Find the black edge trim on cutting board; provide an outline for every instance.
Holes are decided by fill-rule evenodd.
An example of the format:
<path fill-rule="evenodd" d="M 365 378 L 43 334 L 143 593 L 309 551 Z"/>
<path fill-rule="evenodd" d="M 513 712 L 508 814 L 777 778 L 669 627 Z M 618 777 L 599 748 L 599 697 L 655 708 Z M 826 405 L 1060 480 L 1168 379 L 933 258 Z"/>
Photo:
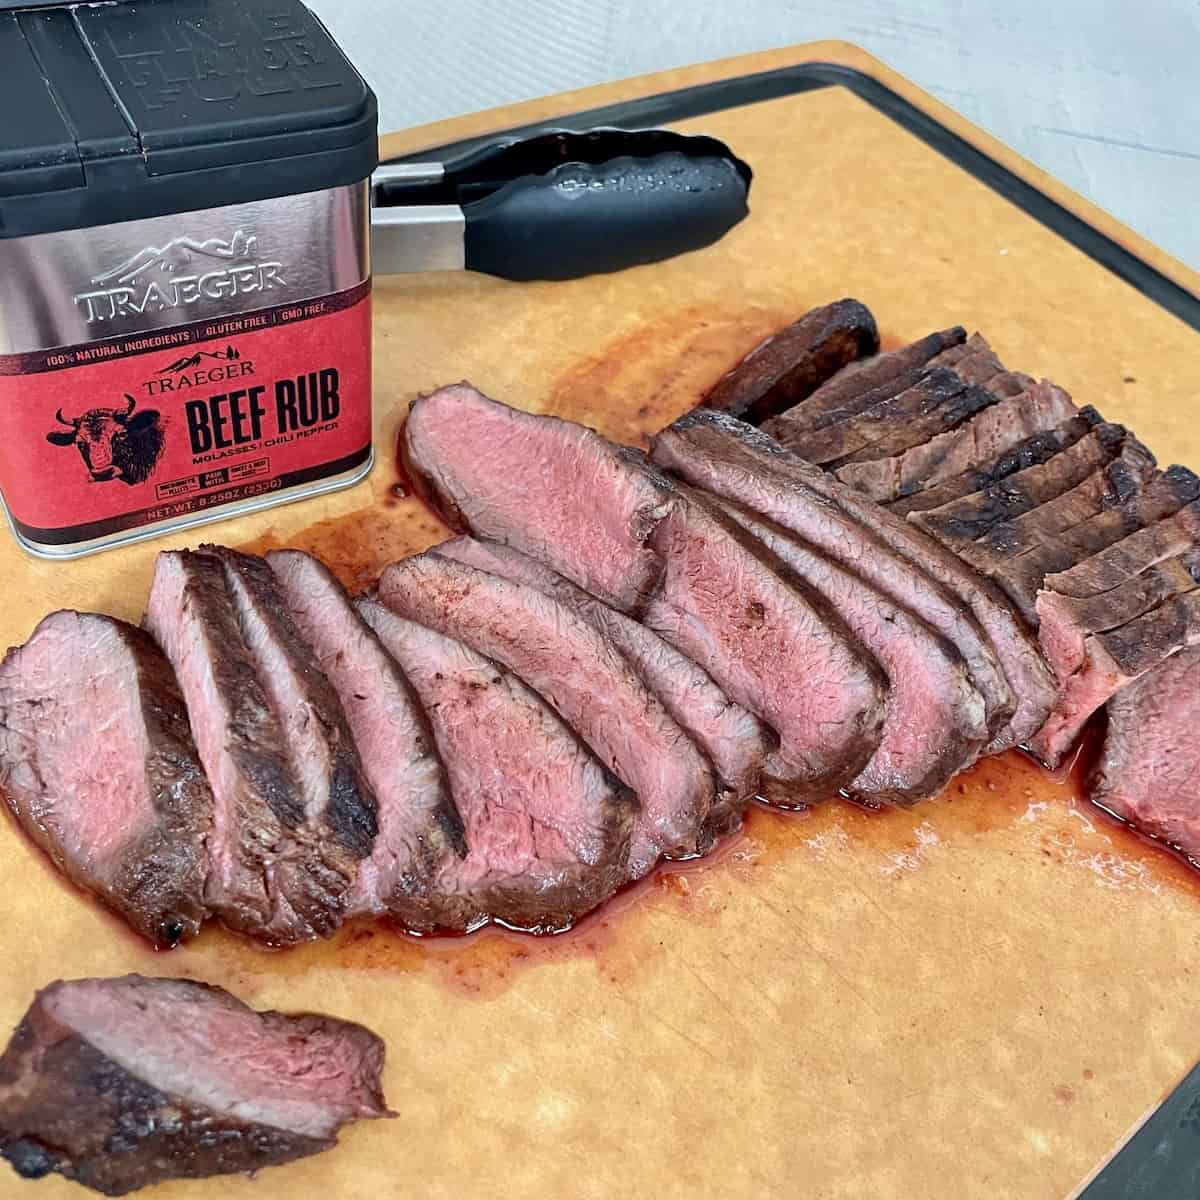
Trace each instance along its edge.
<path fill-rule="evenodd" d="M 859 70 L 831 63 L 809 63 L 688 87 L 640 99 L 599 107 L 432 148 L 389 160 L 394 162 L 444 160 L 505 136 L 527 137 L 551 129 L 585 129 L 606 125 L 650 127 L 834 86 L 843 86 L 909 132 L 1193 329 L 1200 332 L 1200 298 L 1004 166 L 872 76 Z"/>

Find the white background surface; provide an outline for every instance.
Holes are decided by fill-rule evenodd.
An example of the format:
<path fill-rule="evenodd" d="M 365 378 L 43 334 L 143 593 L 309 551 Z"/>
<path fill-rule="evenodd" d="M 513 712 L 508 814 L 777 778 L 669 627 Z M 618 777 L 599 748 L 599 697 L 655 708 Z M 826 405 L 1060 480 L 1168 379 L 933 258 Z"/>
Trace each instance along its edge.
<path fill-rule="evenodd" d="M 390 130 L 544 94 L 739 53 L 824 38 L 854 41 L 1196 268 L 1200 260 L 1200 0 L 707 0 L 309 0 L 380 95 L 382 128 Z"/>

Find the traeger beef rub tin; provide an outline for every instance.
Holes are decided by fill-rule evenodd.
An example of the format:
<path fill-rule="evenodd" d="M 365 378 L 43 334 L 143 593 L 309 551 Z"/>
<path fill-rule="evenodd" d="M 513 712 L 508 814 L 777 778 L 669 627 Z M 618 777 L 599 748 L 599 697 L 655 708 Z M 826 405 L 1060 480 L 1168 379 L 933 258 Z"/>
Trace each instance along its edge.
<path fill-rule="evenodd" d="M 297 0 L 164 0 L 45 8 L 0 1 L 0 405 L 0 489 L 15 535 L 32 552 L 61 558 L 351 484 L 371 465 L 369 178 L 377 162 L 376 99 L 319 22 Z"/>

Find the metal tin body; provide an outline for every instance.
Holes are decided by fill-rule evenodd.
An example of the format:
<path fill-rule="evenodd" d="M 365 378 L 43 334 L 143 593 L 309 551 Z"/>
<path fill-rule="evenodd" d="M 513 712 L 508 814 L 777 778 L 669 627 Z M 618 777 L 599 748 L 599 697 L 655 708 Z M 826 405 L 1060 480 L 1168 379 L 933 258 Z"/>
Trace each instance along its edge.
<path fill-rule="evenodd" d="M 48 557 L 69 557 L 349 485 L 364 477 L 371 465 L 370 247 L 368 183 L 109 225 L 0 240 L 0 490 L 14 534 L 27 550 Z"/>

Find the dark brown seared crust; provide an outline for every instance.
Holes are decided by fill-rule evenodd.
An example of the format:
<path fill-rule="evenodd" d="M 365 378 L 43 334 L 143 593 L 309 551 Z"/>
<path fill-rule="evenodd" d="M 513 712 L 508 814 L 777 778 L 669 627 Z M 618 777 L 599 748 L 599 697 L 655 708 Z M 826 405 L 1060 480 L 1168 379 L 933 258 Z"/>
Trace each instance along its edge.
<path fill-rule="evenodd" d="M 1113 589 L 1094 596 L 1073 597 L 1054 594 L 1053 606 L 1057 619 L 1067 621 L 1084 637 L 1094 633 L 1117 629 L 1156 608 L 1169 598 L 1187 593 L 1200 586 L 1200 550 L 1190 550 L 1181 555 L 1166 559 L 1133 576 Z"/>
<path fill-rule="evenodd" d="M 826 475 L 836 499 L 850 514 L 867 524 L 895 551 L 918 566 L 958 597 L 987 633 L 1003 667 L 1017 705 L 1013 717 L 984 751 L 991 754 L 1024 743 L 1041 725 L 1052 704 L 1055 693 L 1054 679 L 1027 625 L 1016 614 L 1007 599 L 996 586 L 923 531 L 907 521 L 893 515 L 866 496 Z"/>
<path fill-rule="evenodd" d="M 124 851 L 109 895 L 104 896 L 137 930 L 159 946 L 170 947 L 196 934 L 209 913 L 202 899 L 208 866 L 205 842 L 212 819 L 212 793 L 195 748 L 183 699 L 171 667 L 149 635 L 139 628 L 121 623 L 123 636 L 137 661 L 143 714 L 150 748 L 146 763 L 147 781 L 159 822 Z M 66 872 L 74 878 L 67 863 Z"/>
<path fill-rule="evenodd" d="M 1063 572 L 1141 529 L 1173 514 L 1200 496 L 1200 480 L 1187 468 L 1173 466 L 1126 498 L 1110 505 L 1103 505 L 1090 517 L 1056 535 L 1045 535 L 1038 544 L 999 565 L 992 573 L 997 583 L 1018 605 L 1027 618 L 1036 623 L 1036 598 L 1048 575 Z"/>
<path fill-rule="evenodd" d="M 0 1061 L 0 1152 L 21 1178 L 38 1179 L 54 1172 L 105 1195 L 118 1196 L 164 1180 L 248 1172 L 318 1153 L 336 1144 L 336 1138 L 315 1138 L 252 1122 L 244 1122 L 166 1094 L 124 1069 L 42 1008 L 38 1000 L 62 984 L 52 984 L 39 995 L 15 1031 Z M 312 1029 L 346 1024 L 321 1017 L 286 1018 L 269 1012 L 261 1017 L 290 1023 L 299 1036 Z M 367 1030 L 355 1027 L 375 1042 L 376 1080 L 383 1061 L 384 1045 Z M 387 1111 L 379 1093 L 379 1111 Z"/>
<path fill-rule="evenodd" d="M 701 403 L 708 408 L 722 411 L 756 424 L 804 399 L 846 364 L 877 353 L 879 346 L 878 328 L 869 310 L 857 300 L 844 299 L 812 311 L 760 344 L 716 383 Z"/>
<path fill-rule="evenodd" d="M 845 367 L 819 388 L 806 400 L 794 406 L 763 426 L 768 432 L 786 443 L 786 428 L 811 429 L 842 420 L 913 385 L 938 353 L 965 340 L 966 332 L 959 326 L 928 336 L 901 349 L 860 360 Z"/>
<path fill-rule="evenodd" d="M 901 516 L 938 507 L 985 489 L 1018 472 L 1045 462 L 1084 437 L 1101 419 L 1095 409 L 1085 407 L 1079 415 L 1059 427 L 1032 435 L 990 460 L 887 505 L 890 511 Z"/>
<path fill-rule="evenodd" d="M 186 578 L 184 602 L 209 634 L 208 645 L 216 690 L 226 699 L 231 718 L 224 732 L 227 749 L 240 776 L 234 826 L 226 832 L 237 873 L 227 888 L 211 880 L 207 900 L 214 914 L 227 926 L 272 944 L 286 944 L 332 933 L 340 923 L 340 903 L 348 882 L 344 875 L 331 870 L 296 837 L 305 819 L 303 800 L 283 750 L 284 736 L 244 644 L 220 560 L 212 556 L 185 552 L 179 555 Z"/>
<path fill-rule="evenodd" d="M 144 765 L 148 797 L 156 813 L 152 826 L 123 846 L 101 875 L 73 859 L 40 820 L 23 810 L 11 794 L 7 798 L 20 827 L 43 849 L 63 873 L 121 915 L 133 929 L 159 947 L 169 948 L 196 934 L 209 913 L 203 899 L 207 866 L 205 842 L 212 820 L 212 794 L 195 749 L 184 703 L 170 665 L 146 632 L 113 618 L 92 614 L 71 614 L 81 621 L 103 622 L 116 632 L 135 665 L 139 697 L 148 749 Z M 61 618 L 57 612 L 45 618 L 42 625 Z M 0 708 L 0 724 L 6 719 Z"/>
<path fill-rule="evenodd" d="M 1076 486 L 1020 515 L 989 530 L 972 544 L 958 549 L 964 559 L 994 577 L 1001 565 L 1088 520 L 1106 509 L 1129 504 L 1137 494 L 1159 475 L 1153 455 L 1130 435 L 1116 459 L 1092 472 Z"/>
<path fill-rule="evenodd" d="M 340 701 L 290 617 L 272 570 L 265 559 L 217 546 L 202 546 L 199 552 L 218 558 L 229 577 L 239 577 L 252 597 L 258 616 L 268 625 L 275 640 L 285 653 L 304 690 L 296 699 L 303 702 L 319 723 L 321 736 L 329 749 L 331 765 L 327 806 L 321 816 L 323 826 L 354 861 L 369 856 L 377 833 L 376 804 Z M 351 860 L 345 864 L 346 873 L 352 876 L 354 868 Z"/>
<path fill-rule="evenodd" d="M 962 422 L 930 435 L 927 439 L 880 460 L 846 467 L 838 474 L 869 492 L 881 503 L 886 504 L 973 468 L 977 463 L 991 459 L 1029 436 L 1056 427 L 1072 418 L 1077 411 L 1068 393 L 1046 382 L 1033 384 L 1028 390 L 984 406 Z"/>
<path fill-rule="evenodd" d="M 25 1075 L 32 1080 L 18 1111 L 0 1111 L 0 1151 L 20 1177 L 34 1180 L 54 1172 L 106 1195 L 119 1196 L 162 1180 L 244 1172 L 310 1155 L 331 1147 L 333 1140 L 319 1140 L 260 1125 L 244 1124 L 171 1098 L 126 1072 L 74 1033 L 44 1049 L 28 1016 L 19 1026 L 0 1065 L 0 1091 L 6 1091 Z"/>
<path fill-rule="evenodd" d="M 962 345 L 949 348 L 931 360 L 930 367 L 951 367 L 966 381 L 983 386 L 1007 370 L 988 342 L 980 333 L 976 332 Z"/>
<path fill-rule="evenodd" d="M 865 462 L 894 455 L 966 420 L 976 413 L 996 403 L 996 397 L 983 389 L 966 385 L 953 371 L 938 369 L 926 374 L 912 387 L 841 422 L 792 441 L 789 446 L 807 460 L 835 470 L 847 464 Z"/>
<path fill-rule="evenodd" d="M 1079 485 L 1095 470 L 1114 460 L 1124 445 L 1126 433 L 1124 427 L 1106 422 L 1095 427 L 1085 436 L 1048 460 L 1001 479 L 998 483 L 937 508 L 925 510 L 913 515 L 908 519 L 950 548 L 961 549 L 992 531 Z"/>
<path fill-rule="evenodd" d="M 1047 589 L 1063 595 L 1081 597 L 1097 595 L 1122 585 L 1131 577 L 1147 569 L 1155 563 L 1186 552 L 1200 540 L 1200 501 L 1191 501 L 1176 512 L 1136 531 L 1121 540 L 1083 560 L 1067 571 L 1048 576 L 1045 583 Z"/>
<path fill-rule="evenodd" d="M 1200 587 L 1190 591 L 1170 596 L 1159 605 L 1124 625 L 1095 635 L 1097 641 L 1125 676 L 1131 678 L 1142 674 L 1182 647 L 1193 645 L 1200 641 Z"/>

